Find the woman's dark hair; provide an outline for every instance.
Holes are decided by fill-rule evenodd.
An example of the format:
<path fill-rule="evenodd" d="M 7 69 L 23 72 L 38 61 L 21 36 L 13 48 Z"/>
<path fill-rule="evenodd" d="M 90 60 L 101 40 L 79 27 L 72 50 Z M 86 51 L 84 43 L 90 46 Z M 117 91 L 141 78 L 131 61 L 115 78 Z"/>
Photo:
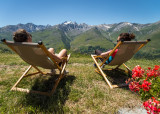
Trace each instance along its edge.
<path fill-rule="evenodd" d="M 13 40 L 16 42 L 27 42 L 28 38 L 28 37 L 32 37 L 31 34 L 29 34 L 26 30 L 22 29 L 18 29 L 17 31 L 13 33 Z"/>
<path fill-rule="evenodd" d="M 130 41 L 135 38 L 135 35 L 132 33 L 121 33 L 119 36 L 119 40 L 117 42 L 121 40 L 128 41 Z"/>

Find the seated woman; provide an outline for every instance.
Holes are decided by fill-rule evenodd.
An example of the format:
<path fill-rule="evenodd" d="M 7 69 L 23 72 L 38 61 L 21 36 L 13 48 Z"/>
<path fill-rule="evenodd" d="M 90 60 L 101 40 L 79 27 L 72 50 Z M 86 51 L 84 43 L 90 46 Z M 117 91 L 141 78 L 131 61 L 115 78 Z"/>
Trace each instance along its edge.
<path fill-rule="evenodd" d="M 125 41 L 130 41 L 135 38 L 135 35 L 132 33 L 122 33 L 118 36 L 117 41 L 117 43 L 122 40 Z M 95 54 L 97 55 L 101 55 L 103 59 L 100 59 L 102 62 L 104 58 L 107 57 L 112 50 L 110 50 L 106 52 L 102 52 L 99 50 L 95 50 Z M 109 58 L 106 62 L 105 64 L 109 64 L 113 59 L 115 56 L 118 50 L 117 48 L 115 51 Z"/>
<path fill-rule="evenodd" d="M 32 35 L 25 30 L 23 29 L 18 29 L 17 31 L 13 33 L 13 40 L 16 42 L 32 42 Z M 55 59 L 58 64 L 61 64 L 63 61 L 62 57 L 63 59 L 63 57 L 67 57 L 67 50 L 66 49 L 62 49 L 59 54 L 55 54 L 54 48 L 49 48 L 48 50 L 51 54 L 54 59 Z M 51 70 L 53 74 L 53 72 L 56 73 L 54 72 L 56 71 L 52 70 Z"/>

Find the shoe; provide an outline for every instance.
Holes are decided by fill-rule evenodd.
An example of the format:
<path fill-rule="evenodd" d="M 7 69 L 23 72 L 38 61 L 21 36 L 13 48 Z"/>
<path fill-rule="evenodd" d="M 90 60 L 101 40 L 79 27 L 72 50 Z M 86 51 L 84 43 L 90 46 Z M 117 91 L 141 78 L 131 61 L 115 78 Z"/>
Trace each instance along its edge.
<path fill-rule="evenodd" d="M 96 68 L 97 68 L 97 66 L 94 62 L 93 66 Z"/>
<path fill-rule="evenodd" d="M 51 73 L 49 74 L 54 75 L 56 74 L 56 70 L 55 69 L 51 69 L 50 73 L 51 71 Z"/>

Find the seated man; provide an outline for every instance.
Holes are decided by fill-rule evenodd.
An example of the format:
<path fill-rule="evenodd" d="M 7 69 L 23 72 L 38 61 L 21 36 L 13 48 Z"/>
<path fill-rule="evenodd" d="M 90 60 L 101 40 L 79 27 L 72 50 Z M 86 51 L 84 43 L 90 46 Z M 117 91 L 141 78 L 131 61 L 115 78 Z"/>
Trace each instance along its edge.
<path fill-rule="evenodd" d="M 130 41 L 135 38 L 135 35 L 132 33 L 122 33 L 118 36 L 117 41 L 118 42 L 122 40 L 125 41 Z M 95 50 L 95 54 L 97 55 L 101 55 L 103 58 L 107 57 L 112 50 L 106 51 L 108 52 L 103 52 L 103 53 L 99 50 Z M 118 50 L 117 48 L 115 51 L 109 58 L 105 63 L 105 64 L 109 64 L 113 59 L 115 56 Z M 104 61 L 102 60 L 104 59 L 100 58 L 101 61 Z M 94 64 L 94 66 L 95 66 L 95 65 Z"/>
<path fill-rule="evenodd" d="M 16 42 L 32 42 L 32 35 L 27 32 L 26 30 L 22 29 L 18 29 L 17 31 L 13 33 L 13 40 Z M 54 49 L 55 48 L 49 48 L 48 50 L 51 54 L 54 59 L 55 59 L 58 64 L 61 64 L 63 62 L 62 59 L 63 57 L 67 57 L 67 50 L 66 49 L 62 49 L 59 54 L 55 54 Z M 51 69 L 52 73 L 55 73 L 55 70 L 52 69 L 52 71 Z"/>

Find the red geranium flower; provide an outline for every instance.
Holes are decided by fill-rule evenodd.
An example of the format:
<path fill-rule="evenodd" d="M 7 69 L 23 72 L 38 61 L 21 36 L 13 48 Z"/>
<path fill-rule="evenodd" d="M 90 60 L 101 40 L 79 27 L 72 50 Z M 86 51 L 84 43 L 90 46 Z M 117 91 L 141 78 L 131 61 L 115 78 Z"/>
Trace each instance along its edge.
<path fill-rule="evenodd" d="M 149 100 L 144 102 L 143 105 L 145 109 L 146 109 L 148 114 L 159 114 L 160 112 L 160 101 L 157 101 L 153 96 L 151 100 L 150 98 Z"/>
<path fill-rule="evenodd" d="M 157 85 L 159 79 L 160 73 L 160 65 L 155 65 L 155 66 L 152 70 L 149 66 L 148 69 L 147 71 L 146 69 L 146 71 L 139 66 L 136 66 L 132 71 L 132 78 L 125 82 L 128 83 L 129 83 L 129 87 L 131 91 L 138 92 L 142 95 L 142 100 L 145 100 L 149 96 L 154 96 L 150 93 L 153 91 L 149 91 L 150 89 L 154 90 L 155 88 L 153 87 L 158 87 L 159 89 L 159 86 L 154 86 Z M 148 100 L 143 103 L 144 108 L 146 109 L 148 114 L 160 114 L 160 101 L 157 100 L 153 97 L 152 98 Z M 157 93 L 158 95 L 159 97 L 159 93 Z"/>
<path fill-rule="evenodd" d="M 140 90 L 141 86 L 138 82 L 133 81 L 133 83 L 132 81 L 129 85 L 130 90 L 136 92 Z"/>
<path fill-rule="evenodd" d="M 158 70 L 160 67 L 160 65 L 155 65 L 155 66 L 154 70 Z"/>
<path fill-rule="evenodd" d="M 149 89 L 151 89 L 150 85 L 152 84 L 145 80 L 144 80 L 142 84 L 142 87 L 144 91 L 149 91 Z"/>
<path fill-rule="evenodd" d="M 144 73 L 144 69 L 142 69 L 139 65 L 135 67 L 132 71 L 132 77 L 133 79 L 140 78 L 142 77 Z"/>
<path fill-rule="evenodd" d="M 147 77 L 147 78 L 154 77 L 156 77 L 160 75 L 160 71 L 158 70 L 160 67 L 160 65 L 155 65 L 155 68 L 153 69 L 147 68 L 150 70 L 147 70 L 147 75 L 146 73 Z"/>

